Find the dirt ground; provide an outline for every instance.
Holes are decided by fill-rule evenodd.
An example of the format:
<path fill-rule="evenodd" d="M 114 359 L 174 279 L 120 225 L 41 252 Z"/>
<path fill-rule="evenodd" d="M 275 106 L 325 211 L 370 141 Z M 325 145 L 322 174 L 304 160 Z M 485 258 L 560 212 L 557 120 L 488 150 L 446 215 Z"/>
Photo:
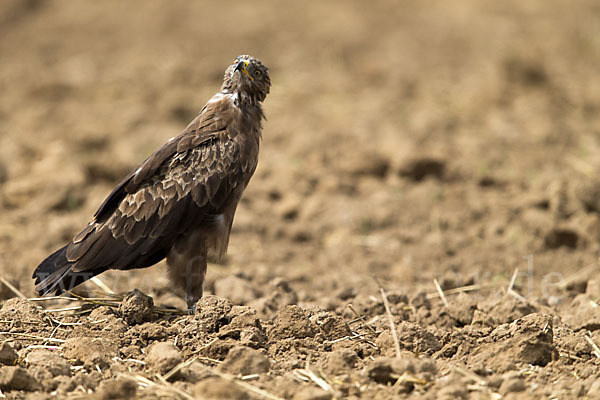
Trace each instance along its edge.
<path fill-rule="evenodd" d="M 298 400 L 423 398 L 436 399 L 600 398 L 600 348 L 600 285 L 600 73 L 600 5 L 596 0 L 418 1 L 364 1 L 282 2 L 271 0 L 213 2 L 4 0 L 0 8 L 0 272 L 5 283 L 0 283 L 0 395 L 13 399 L 71 398 L 290 399 Z M 77 292 L 102 301 L 24 300 L 35 296 L 30 276 L 37 263 L 80 231 L 118 180 L 187 123 L 219 88 L 225 67 L 243 53 L 255 55 L 270 67 L 273 88 L 265 103 L 266 120 L 258 169 L 237 211 L 226 265 L 209 265 L 205 295 L 195 316 L 180 315 L 186 305 L 166 280 L 163 263 L 146 270 L 104 273 L 100 279 L 120 296 L 112 298 L 92 283 Z"/>

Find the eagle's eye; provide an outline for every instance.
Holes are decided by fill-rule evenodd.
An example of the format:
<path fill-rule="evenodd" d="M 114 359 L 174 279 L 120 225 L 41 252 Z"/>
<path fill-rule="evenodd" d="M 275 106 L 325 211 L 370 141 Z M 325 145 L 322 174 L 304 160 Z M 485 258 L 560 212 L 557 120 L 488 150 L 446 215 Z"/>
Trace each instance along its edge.
<path fill-rule="evenodd" d="M 234 62 L 234 64 L 240 63 L 238 62 L 240 61 L 239 58 L 236 58 Z"/>
<path fill-rule="evenodd" d="M 261 75 L 261 71 L 259 70 L 255 70 L 254 73 L 255 76 L 258 77 Z"/>

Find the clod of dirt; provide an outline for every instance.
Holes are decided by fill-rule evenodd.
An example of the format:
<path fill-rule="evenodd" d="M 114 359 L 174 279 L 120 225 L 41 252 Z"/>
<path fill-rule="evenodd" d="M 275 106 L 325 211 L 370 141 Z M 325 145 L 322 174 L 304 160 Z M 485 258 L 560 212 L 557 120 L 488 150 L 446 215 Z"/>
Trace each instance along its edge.
<path fill-rule="evenodd" d="M 581 203 L 587 212 L 593 212 L 600 213 L 600 181 L 596 180 L 589 180 L 591 181 L 582 184 L 575 189 L 575 195 Z"/>
<path fill-rule="evenodd" d="M 243 328 L 254 327 L 262 329 L 261 323 L 259 318 L 258 318 L 256 310 L 253 309 L 247 306 L 233 306 L 228 314 L 231 320 L 227 328 L 236 328 L 241 329 Z"/>
<path fill-rule="evenodd" d="M 255 310 L 245 306 L 233 306 L 229 314 L 231 321 L 228 325 L 224 326 L 219 332 L 219 338 L 232 338 L 240 341 L 240 344 L 246 346 L 254 348 L 259 348 L 263 347 L 267 340 L 266 334 L 259 319 Z"/>
<path fill-rule="evenodd" d="M 471 362 L 477 365 L 482 365 L 494 371 L 504 372 L 515 368 L 514 362 L 544 366 L 553 360 L 558 358 L 558 353 L 553 344 L 553 330 L 552 317 L 535 313 L 530 314 L 511 323 L 498 326 L 489 336 L 490 343 L 483 343 L 475 349 L 471 358 Z"/>
<path fill-rule="evenodd" d="M 433 177 L 439 179 L 443 179 L 445 174 L 446 166 L 445 161 L 432 158 L 422 158 L 418 159 L 410 160 L 400 168 L 399 173 L 400 176 L 405 177 L 414 181 L 421 181 L 427 177 Z"/>
<path fill-rule="evenodd" d="M 578 293 L 585 293 L 587 288 L 587 279 L 586 279 L 582 277 L 578 277 L 580 278 L 575 278 L 571 280 L 566 284 L 566 288 L 569 292 Z"/>
<path fill-rule="evenodd" d="M 83 364 L 87 370 L 95 369 L 97 365 L 101 368 L 108 368 L 112 358 L 118 355 L 118 346 L 116 342 L 108 338 L 75 337 L 67 339 L 63 345 L 63 353 L 66 358 L 73 361 L 78 364 Z"/>
<path fill-rule="evenodd" d="M 350 370 L 355 367 L 358 360 L 358 356 L 355 351 L 345 348 L 343 349 L 335 350 L 329 354 L 327 366 L 330 371 L 335 374 L 341 374 Z"/>
<path fill-rule="evenodd" d="M 29 374 L 26 370 L 20 367 L 12 366 L 6 366 L 1 368 L 0 369 L 0 389 L 7 391 L 15 390 L 34 391 L 41 390 L 41 386 L 34 377 Z"/>
<path fill-rule="evenodd" d="M 196 311 L 195 318 L 200 324 L 200 329 L 205 332 L 215 332 L 219 330 L 219 328 L 229 323 L 230 320 L 229 313 L 233 306 L 231 301 L 212 295 L 208 295 L 200 299 L 196 304 Z"/>
<path fill-rule="evenodd" d="M 484 175 L 479 178 L 477 182 L 478 185 L 483 188 L 500 187 L 506 186 L 504 185 L 507 183 L 495 177 L 490 175 Z"/>
<path fill-rule="evenodd" d="M 457 383 L 453 382 L 443 387 L 438 393 L 436 397 L 441 400 L 446 400 L 467 399 L 468 397 L 468 391 L 464 383 Z"/>
<path fill-rule="evenodd" d="M 210 400 L 220 400 L 224 399 L 233 400 L 247 400 L 250 398 L 247 392 L 243 391 L 239 386 L 228 382 L 216 377 L 210 377 L 197 383 L 193 389 L 193 394 L 199 398 Z"/>
<path fill-rule="evenodd" d="M 494 328 L 500 324 L 512 322 L 517 319 L 537 311 L 536 307 L 528 303 L 524 303 L 512 297 L 507 297 L 505 296 L 489 304 L 482 303 L 478 304 L 478 309 L 474 310 L 473 318 L 471 323 L 474 325 L 488 326 Z"/>
<path fill-rule="evenodd" d="M 142 339 L 147 340 L 162 340 L 168 338 L 168 333 L 166 328 L 158 324 L 154 323 L 145 323 L 131 328 L 129 331 L 131 333 L 138 334 Z"/>
<path fill-rule="evenodd" d="M 527 385 L 524 379 L 517 377 L 513 377 L 503 381 L 498 390 L 498 394 L 499 393 L 504 396 L 509 393 L 520 392 L 527 390 Z"/>
<path fill-rule="evenodd" d="M 89 315 L 89 321 L 102 321 L 102 330 L 105 332 L 110 332 L 115 335 L 124 333 L 128 330 L 128 326 L 124 320 L 117 315 L 118 310 L 114 310 L 111 308 L 106 306 L 102 306 L 94 309 Z"/>
<path fill-rule="evenodd" d="M 230 349 L 224 362 L 219 367 L 225 371 L 237 375 L 246 375 L 269 372 L 270 362 L 268 357 L 257 350 L 243 346 L 237 346 Z"/>
<path fill-rule="evenodd" d="M 583 329 L 594 331 L 600 329 L 600 309 L 594 299 L 596 299 L 585 294 L 580 294 L 575 297 L 571 303 L 570 308 L 570 312 L 566 313 L 563 318 L 564 322 L 570 326 L 575 331 Z"/>
<path fill-rule="evenodd" d="M 217 280 L 214 285 L 215 295 L 224 298 L 229 299 L 233 304 L 244 305 L 256 299 L 256 293 L 254 289 L 248 281 L 232 275 Z"/>
<path fill-rule="evenodd" d="M 564 229 L 556 228 L 549 231 L 546 235 L 544 239 L 544 244 L 546 248 L 551 249 L 555 249 L 561 247 L 565 247 L 573 249 L 577 247 L 579 241 L 579 237 L 578 233 L 574 231 L 569 229 Z"/>
<path fill-rule="evenodd" d="M 121 162 L 116 161 L 114 158 L 104 157 L 106 158 L 88 159 L 87 161 L 87 165 L 85 165 L 86 181 L 92 183 L 105 182 L 112 184 L 120 179 L 128 173 L 131 169 L 131 165 L 126 165 Z"/>
<path fill-rule="evenodd" d="M 8 170 L 4 163 L 2 162 L 0 162 L 0 185 L 7 181 L 8 177 Z"/>
<path fill-rule="evenodd" d="M 8 343 L 4 342 L 0 344 L 0 364 L 8 365 L 10 366 L 15 365 L 18 359 L 18 355 L 14 349 L 8 344 Z"/>
<path fill-rule="evenodd" d="M 300 212 L 303 203 L 303 199 L 301 196 L 292 194 L 286 194 L 286 196 L 277 203 L 273 208 L 273 212 L 281 219 L 285 221 L 292 221 L 296 220 Z"/>
<path fill-rule="evenodd" d="M 587 295 L 593 299 L 600 299 L 600 278 L 590 278 L 586 283 L 586 295 Z"/>
<path fill-rule="evenodd" d="M 504 63 L 506 78 L 507 82 L 515 83 L 527 87 L 538 87 L 547 84 L 549 78 L 545 69 L 544 65 L 537 60 L 527 59 L 520 56 L 510 56 Z"/>
<path fill-rule="evenodd" d="M 393 384 L 397 381 L 399 376 L 406 372 L 407 373 L 415 374 L 415 368 L 411 360 L 406 359 L 381 357 L 376 359 L 364 370 L 368 378 L 378 383 L 386 385 L 389 384 Z"/>
<path fill-rule="evenodd" d="M 283 307 L 278 313 L 274 321 L 274 325 L 268 333 L 270 342 L 288 338 L 300 338 L 313 337 L 319 330 L 317 326 L 311 322 L 308 315 L 299 306 L 293 305 Z"/>
<path fill-rule="evenodd" d="M 0 283 L 0 300 L 6 300 L 10 299 L 14 297 L 14 293 L 9 287 L 2 283 Z M 6 277 L 9 283 L 10 283 L 18 289 L 20 289 L 20 284 L 19 280 L 14 278 L 12 279 Z M 1 198 L 0 200 L 0 210 L 2 207 Z"/>
<path fill-rule="evenodd" d="M 67 376 L 71 376 L 71 366 L 65 359 L 58 355 L 47 350 L 35 350 L 28 354 L 25 360 L 34 374 L 36 370 L 42 370 L 48 373 L 53 377 L 62 375 Z"/>
<path fill-rule="evenodd" d="M 341 338 L 347 336 L 351 334 L 351 330 L 348 326 L 344 319 L 340 317 L 325 311 L 321 311 L 311 316 L 310 320 L 319 327 L 328 340 L 333 340 Z"/>
<path fill-rule="evenodd" d="M 519 354 L 519 359 L 526 363 L 534 365 L 545 365 L 559 355 L 553 345 L 553 330 L 552 317 L 536 314 L 530 314 L 510 324 L 509 329 L 509 334 L 514 338 L 518 338 Z M 494 337 L 494 331 L 490 336 Z"/>
<path fill-rule="evenodd" d="M 23 321 L 30 323 L 36 322 L 43 323 L 45 316 L 41 308 L 27 300 L 18 298 L 12 298 L 5 302 L 0 310 L 0 320 Z"/>
<path fill-rule="evenodd" d="M 384 156 L 376 152 L 366 152 L 360 156 L 362 157 L 348 159 L 343 157 L 340 162 L 345 164 L 341 166 L 343 171 L 355 177 L 366 176 L 371 176 L 382 179 L 386 176 L 390 168 L 390 161 Z"/>
<path fill-rule="evenodd" d="M 458 293 L 460 294 L 453 299 L 451 306 L 448 311 L 448 313 L 451 317 L 457 321 L 460 326 L 463 326 L 471 324 L 475 310 L 477 309 L 477 305 L 475 299 L 471 296 L 465 293 Z"/>
<path fill-rule="evenodd" d="M 305 386 L 297 391 L 293 396 L 292 400 L 329 400 L 333 399 L 333 393 L 329 392 L 317 387 L 313 386 Z"/>
<path fill-rule="evenodd" d="M 593 399 L 600 399 L 600 380 L 595 380 L 592 384 L 588 390 L 587 394 L 588 398 Z"/>
<path fill-rule="evenodd" d="M 151 347 L 146 358 L 146 362 L 151 369 L 163 375 L 182 362 L 182 357 L 180 353 L 172 343 L 166 342 L 157 342 L 151 346 Z"/>
<path fill-rule="evenodd" d="M 137 388 L 137 384 L 133 380 L 118 378 L 104 381 L 99 387 L 96 394 L 96 399 L 101 400 L 107 400 L 130 399 L 135 397 Z"/>
<path fill-rule="evenodd" d="M 154 303 L 152 297 L 146 295 L 137 289 L 135 289 L 127 294 L 119 306 L 119 313 L 121 316 L 129 325 L 138 324 L 142 322 L 151 320 L 152 318 Z"/>
<path fill-rule="evenodd" d="M 292 305 L 298 303 L 298 297 L 294 290 L 289 285 L 286 281 L 280 278 L 275 278 L 269 283 L 266 291 L 269 295 L 256 300 L 249 304 L 252 308 L 256 309 L 261 317 L 272 317 L 270 315 L 286 305 Z"/>
<path fill-rule="evenodd" d="M 404 321 L 397 327 L 398 337 L 401 348 L 408 351 L 431 355 L 442 348 L 443 346 L 433 333 L 417 324 L 412 322 Z M 393 337 L 389 330 L 384 330 L 377 338 L 375 342 L 377 346 L 381 349 L 383 355 L 392 356 L 395 351 L 395 345 Z"/>

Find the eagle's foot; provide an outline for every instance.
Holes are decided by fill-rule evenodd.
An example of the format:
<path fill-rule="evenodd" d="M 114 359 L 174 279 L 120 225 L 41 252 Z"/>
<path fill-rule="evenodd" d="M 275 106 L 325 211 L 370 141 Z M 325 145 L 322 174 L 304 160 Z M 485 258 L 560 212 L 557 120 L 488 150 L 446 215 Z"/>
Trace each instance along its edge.
<path fill-rule="evenodd" d="M 196 306 L 197 302 L 199 299 L 199 297 L 191 296 L 186 296 L 186 300 L 187 306 L 188 315 L 194 315 L 196 311 Z"/>

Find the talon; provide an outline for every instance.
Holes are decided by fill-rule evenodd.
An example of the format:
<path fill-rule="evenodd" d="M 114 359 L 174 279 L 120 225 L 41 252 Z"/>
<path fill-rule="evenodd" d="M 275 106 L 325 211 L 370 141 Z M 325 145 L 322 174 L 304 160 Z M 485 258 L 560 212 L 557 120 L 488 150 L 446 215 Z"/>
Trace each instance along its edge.
<path fill-rule="evenodd" d="M 186 296 L 186 300 L 188 311 L 188 315 L 194 315 L 197 307 L 196 308 L 196 304 L 199 299 L 199 298 L 196 297 Z"/>

